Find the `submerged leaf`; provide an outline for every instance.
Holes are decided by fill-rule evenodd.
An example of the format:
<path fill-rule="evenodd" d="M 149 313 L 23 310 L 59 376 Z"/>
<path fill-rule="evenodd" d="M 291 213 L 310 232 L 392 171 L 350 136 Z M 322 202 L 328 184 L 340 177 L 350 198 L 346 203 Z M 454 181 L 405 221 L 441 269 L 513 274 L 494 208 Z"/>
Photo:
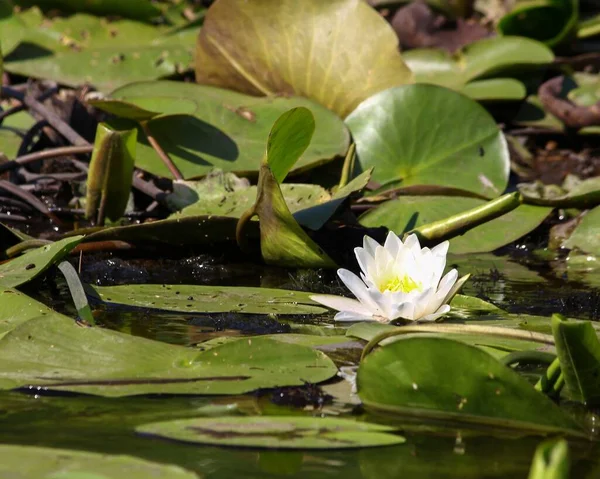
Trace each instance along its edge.
<path fill-rule="evenodd" d="M 405 438 L 391 433 L 396 430 L 392 427 L 341 418 L 320 418 L 289 416 L 266 417 L 262 416 L 243 417 L 199 418 L 178 420 L 146 424 L 135 429 L 139 433 L 199 444 L 276 449 L 349 449 L 365 447 L 386 446 L 405 443 Z"/>
<path fill-rule="evenodd" d="M 78 451 L 64 449 L 2 444 L 0 448 L 0 476 L 5 478 L 12 477 L 22 479 L 38 479 L 42 478 L 63 479 L 120 479 L 124 478 L 133 479 L 146 479 L 153 477 L 164 479 L 200 479 L 196 474 L 174 465 L 156 463 L 130 456 Z"/>
<path fill-rule="evenodd" d="M 268 1 L 218 0 L 209 9 L 198 40 L 196 55 L 196 82 L 219 86 L 255 95 L 294 94 L 314 99 L 343 117 L 349 114 L 359 103 L 377 92 L 412 81 L 411 73 L 404 63 L 398 50 L 398 40 L 392 29 L 378 13 L 361 0 L 307 0 L 300 2 L 293 0 Z"/>

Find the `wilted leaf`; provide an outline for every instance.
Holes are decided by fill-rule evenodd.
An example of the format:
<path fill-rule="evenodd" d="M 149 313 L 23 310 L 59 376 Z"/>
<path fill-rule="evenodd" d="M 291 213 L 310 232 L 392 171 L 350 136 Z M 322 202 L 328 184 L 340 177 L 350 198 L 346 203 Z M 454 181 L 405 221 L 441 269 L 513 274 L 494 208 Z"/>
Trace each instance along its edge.
<path fill-rule="evenodd" d="M 467 190 L 489 197 L 496 197 L 504 191 L 508 180 L 509 156 L 506 141 L 493 118 L 477 103 L 462 95 L 438 86 L 419 84 L 390 89 L 373 96 L 364 102 L 346 119 L 356 144 L 360 164 L 364 169 L 374 167 L 373 179 L 387 187 L 418 185 L 439 185 Z"/>
<path fill-rule="evenodd" d="M 325 2 L 314 0 L 299 2 L 292 0 L 270 1 L 218 0 L 209 9 L 198 40 L 196 59 L 196 82 L 219 86 L 255 95 L 294 94 L 311 98 L 331 109 L 342 117 L 348 115 L 359 103 L 377 92 L 412 81 L 411 73 L 404 63 L 398 50 L 398 41 L 392 29 L 379 14 L 361 0 L 337 0 Z"/>
<path fill-rule="evenodd" d="M 589 208 L 595 206 L 600 203 L 600 177 L 596 177 L 580 181 L 566 189 L 566 184 L 562 188 L 557 185 L 546 185 L 540 182 L 525 184 L 519 184 L 518 187 L 526 202 L 531 204 L 567 208 Z"/>
<path fill-rule="evenodd" d="M 396 429 L 392 427 L 341 418 L 329 418 L 286 416 L 271 417 L 259 416 L 232 417 L 187 419 L 145 424 L 136 428 L 137 433 L 200 444 L 277 449 L 348 449 L 366 447 L 386 446 L 405 443 L 403 436 L 391 434 Z"/>

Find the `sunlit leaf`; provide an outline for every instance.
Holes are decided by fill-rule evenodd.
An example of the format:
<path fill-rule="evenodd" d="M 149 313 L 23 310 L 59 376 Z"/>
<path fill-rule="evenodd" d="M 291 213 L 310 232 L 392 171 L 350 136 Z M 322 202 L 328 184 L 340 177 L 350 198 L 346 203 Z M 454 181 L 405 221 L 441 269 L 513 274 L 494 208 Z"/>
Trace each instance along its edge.
<path fill-rule="evenodd" d="M 209 9 L 198 41 L 196 57 L 196 82 L 237 90 L 254 95 L 294 94 L 311 98 L 331 109 L 343 117 L 350 113 L 359 103 L 377 92 L 412 81 L 411 73 L 404 63 L 398 50 L 398 40 L 392 29 L 378 13 L 361 0 L 336 0 L 332 1 L 308 0 L 300 3 L 293 0 L 248 2 L 241 0 L 218 0 Z"/>
<path fill-rule="evenodd" d="M 346 119 L 356 144 L 359 162 L 364 169 L 374 167 L 373 180 L 389 187 L 417 185 L 439 185 L 467 190 L 489 197 L 499 196 L 505 189 L 508 177 L 509 157 L 506 141 L 493 118 L 476 102 L 460 94 L 439 86 L 419 84 L 389 89 L 366 100 Z"/>

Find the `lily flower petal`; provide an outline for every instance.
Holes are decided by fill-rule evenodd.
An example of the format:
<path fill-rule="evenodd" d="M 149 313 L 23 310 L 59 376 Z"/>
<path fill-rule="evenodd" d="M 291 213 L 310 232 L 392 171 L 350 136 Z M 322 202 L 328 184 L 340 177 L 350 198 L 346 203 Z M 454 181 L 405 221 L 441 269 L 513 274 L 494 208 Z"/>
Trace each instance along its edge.
<path fill-rule="evenodd" d="M 313 295 L 309 297 L 314 301 L 328 307 L 339 311 L 352 312 L 362 316 L 371 316 L 370 310 L 357 300 L 340 296 L 332 295 Z"/>

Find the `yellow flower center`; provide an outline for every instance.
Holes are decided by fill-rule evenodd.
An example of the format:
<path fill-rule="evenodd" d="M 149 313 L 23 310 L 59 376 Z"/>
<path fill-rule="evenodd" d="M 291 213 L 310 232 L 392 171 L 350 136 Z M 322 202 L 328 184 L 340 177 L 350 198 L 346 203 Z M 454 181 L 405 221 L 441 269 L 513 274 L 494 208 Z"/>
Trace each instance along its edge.
<path fill-rule="evenodd" d="M 406 275 L 402 276 L 397 276 L 390 278 L 385 279 L 379 283 L 379 290 L 382 292 L 388 291 L 395 292 L 402 292 L 407 293 L 416 289 L 422 291 L 423 287 L 421 283 L 416 281 L 410 277 Z"/>

